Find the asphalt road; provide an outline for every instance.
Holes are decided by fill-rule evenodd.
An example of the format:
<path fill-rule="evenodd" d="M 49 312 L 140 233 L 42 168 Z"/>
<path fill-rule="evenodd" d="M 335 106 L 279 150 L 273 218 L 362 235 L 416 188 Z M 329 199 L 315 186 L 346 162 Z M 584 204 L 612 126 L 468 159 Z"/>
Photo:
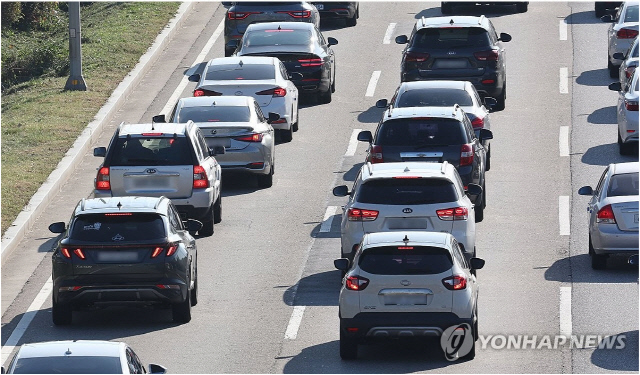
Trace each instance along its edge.
<path fill-rule="evenodd" d="M 332 261 L 340 255 L 339 222 L 344 199 L 331 196 L 331 189 L 338 184 L 351 184 L 364 158 L 365 144 L 350 144 L 355 129 L 374 130 L 383 111 L 374 107 L 376 99 L 391 97 L 399 82 L 399 66 L 402 47 L 392 41 L 396 35 L 409 34 L 417 18 L 442 15 L 436 2 L 362 2 L 358 25 L 349 29 L 339 22 L 322 23 L 323 35 L 336 37 L 337 89 L 330 104 L 305 103 L 300 109 L 300 128 L 290 143 L 276 145 L 276 171 L 273 188 L 259 189 L 255 181 L 232 175 L 223 177 L 223 219 L 211 237 L 199 238 L 199 301 L 190 324 L 174 324 L 169 310 L 112 308 L 75 314 L 71 327 L 54 327 L 51 321 L 51 303 L 45 287 L 51 272 L 50 250 L 55 238 L 46 228 L 53 221 L 67 221 L 78 199 L 90 196 L 99 159 L 89 154 L 18 247 L 2 265 L 2 329 L 3 361 L 10 352 L 9 336 L 24 332 L 17 344 L 61 339 L 98 339 L 124 341 L 131 345 L 145 363 L 161 363 L 173 373 L 404 373 L 408 372 L 487 373 L 588 373 L 638 371 L 638 271 L 621 258 L 610 261 L 607 271 L 592 271 L 587 253 L 587 198 L 576 195 L 582 185 L 595 185 L 607 163 L 639 160 L 635 157 L 622 157 L 617 153 L 615 108 L 617 95 L 606 87 L 610 82 L 605 61 L 607 25 L 594 18 L 593 3 L 533 2 L 525 14 L 510 8 L 458 9 L 462 12 L 490 17 L 498 32 L 509 32 L 514 39 L 505 45 L 508 57 L 508 94 L 506 110 L 492 114 L 492 167 L 487 176 L 487 205 L 484 221 L 478 225 L 477 253 L 488 262 L 478 275 L 480 285 L 479 330 L 484 338 L 506 335 L 601 335 L 587 348 L 500 349 L 494 345 L 479 347 L 475 361 L 449 362 L 439 358 L 437 343 L 361 346 L 358 361 L 341 361 L 338 352 L 338 312 L 339 274 Z M 223 56 L 223 36 L 213 39 L 226 11 L 219 3 L 197 3 L 189 14 L 188 19 L 95 146 L 106 146 L 119 122 L 149 122 L 152 116 L 162 112 L 185 76 L 201 68 L 208 59 Z M 604 336 L 626 334 L 625 349 L 611 350 L 597 348 Z M 190 97 L 194 84 L 189 82 L 178 95 Z"/>

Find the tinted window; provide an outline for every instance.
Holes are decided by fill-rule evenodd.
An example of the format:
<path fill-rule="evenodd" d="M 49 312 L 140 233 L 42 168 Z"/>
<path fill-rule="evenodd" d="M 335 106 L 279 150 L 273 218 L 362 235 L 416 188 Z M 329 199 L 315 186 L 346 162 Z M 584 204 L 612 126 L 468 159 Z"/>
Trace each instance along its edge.
<path fill-rule="evenodd" d="M 254 64 L 241 67 L 237 64 L 231 64 L 227 65 L 220 65 L 210 66 L 207 71 L 205 78 L 207 80 L 264 80 L 275 79 L 275 69 L 273 65 L 260 65 Z"/>
<path fill-rule="evenodd" d="M 476 27 L 470 28 L 426 28 L 418 31 L 415 36 L 411 47 L 424 48 L 436 48 L 467 47 L 490 46 L 490 39 L 487 31 L 482 28 Z"/>
<path fill-rule="evenodd" d="M 410 107 L 437 106 L 448 107 L 457 104 L 461 106 L 472 106 L 473 102 L 468 92 L 464 90 L 438 88 L 436 89 L 424 89 L 407 91 L 403 93 L 398 101 L 397 107 Z"/>
<path fill-rule="evenodd" d="M 616 196 L 628 196 L 639 195 L 639 173 L 628 173 L 626 174 L 617 174 L 612 176 L 609 184 L 608 189 L 607 196 L 611 197 Z"/>
<path fill-rule="evenodd" d="M 149 241 L 162 239 L 166 237 L 164 225 L 160 216 L 156 214 L 134 214 L 131 216 L 108 216 L 104 214 L 88 214 L 78 216 L 72 225 L 70 238 L 79 241 L 102 242 L 112 243 L 115 241 Z"/>
<path fill-rule="evenodd" d="M 434 247 L 418 246 L 385 246 L 365 249 L 359 259 L 359 267 L 364 271 L 372 274 L 389 275 L 395 275 L 438 274 L 451 269 L 453 262 L 450 254 L 446 249 Z"/>
<path fill-rule="evenodd" d="M 190 120 L 197 122 L 246 122 L 250 121 L 251 114 L 249 108 L 237 106 L 208 106 L 206 107 L 202 106 L 200 107 L 184 107 L 177 113 L 176 122 L 181 123 L 185 123 Z"/>
<path fill-rule="evenodd" d="M 239 2 L 235 5 L 236 7 L 241 6 L 245 6 L 266 7 L 264 6 L 273 7 L 280 7 L 284 8 L 284 7 L 292 5 L 302 5 L 302 2 L 270 2 L 266 1 L 264 2 L 260 1 L 256 2 L 246 1 L 248 2 Z"/>
<path fill-rule="evenodd" d="M 166 165 L 193 165 L 192 153 L 189 140 L 185 137 L 167 137 L 139 138 L 118 138 L 112 150 L 112 155 L 110 161 L 110 165 L 115 166 L 143 166 Z"/>
<path fill-rule="evenodd" d="M 467 143 L 464 130 L 459 121 L 452 119 L 430 118 L 423 119 L 400 119 L 390 120 L 383 123 L 378 133 L 378 137 L 376 144 L 383 146 L 422 146 L 455 145 Z"/>
<path fill-rule="evenodd" d="M 267 30 L 253 31 L 244 35 L 243 40 L 244 47 L 264 46 L 293 45 L 308 45 L 311 37 L 311 32 L 307 30 L 279 29 L 274 29 L 272 30 Z"/>
<path fill-rule="evenodd" d="M 421 178 L 417 179 L 378 179 L 370 180 L 361 185 L 356 197 L 357 202 L 373 204 L 398 205 L 433 204 L 438 203 L 453 202 L 457 201 L 457 194 L 453 183 L 445 179 L 429 178 Z"/>
<path fill-rule="evenodd" d="M 65 374 L 113 374 L 122 373 L 122 371 L 119 358 L 114 357 L 94 356 L 73 356 L 71 357 L 53 357 L 31 358 L 25 358 L 19 359 L 14 369 L 13 373 L 28 374 L 52 374 L 56 373 Z"/>
<path fill-rule="evenodd" d="M 630 6 L 627 8 L 623 22 L 627 23 L 630 22 L 639 22 L 639 6 L 635 5 L 636 6 Z"/>

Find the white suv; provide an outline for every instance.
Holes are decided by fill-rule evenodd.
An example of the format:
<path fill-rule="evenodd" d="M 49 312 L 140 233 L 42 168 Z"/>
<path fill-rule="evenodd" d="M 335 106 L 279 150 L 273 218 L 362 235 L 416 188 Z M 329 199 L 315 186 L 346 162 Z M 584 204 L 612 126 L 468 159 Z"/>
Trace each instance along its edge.
<path fill-rule="evenodd" d="M 469 183 L 466 191 L 459 175 L 454 166 L 448 163 L 408 162 L 374 164 L 366 163 L 361 169 L 350 192 L 344 184 L 333 189 L 334 196 L 348 196 L 347 204 L 343 208 L 341 228 L 341 249 L 342 257 L 352 259 L 356 248 L 365 233 L 407 230 L 444 232 L 453 234 L 469 258 L 475 256 L 476 223 L 474 202 L 482 193 L 482 188 L 478 185 Z"/>
<path fill-rule="evenodd" d="M 335 259 L 334 264 L 337 269 L 347 272 L 344 278 L 339 300 L 340 336 L 340 354 L 343 359 L 356 359 L 358 344 L 387 338 L 410 337 L 417 338 L 440 337 L 451 327 L 465 327 L 469 342 L 466 353 L 459 353 L 471 359 L 475 356 L 475 342 L 478 337 L 478 314 L 477 309 L 478 287 L 474 271 L 484 266 L 484 260 L 477 258 L 466 259 L 454 237 L 447 233 L 402 231 L 398 232 L 374 233 L 366 234 L 356 253 L 352 266 L 347 258 Z"/>

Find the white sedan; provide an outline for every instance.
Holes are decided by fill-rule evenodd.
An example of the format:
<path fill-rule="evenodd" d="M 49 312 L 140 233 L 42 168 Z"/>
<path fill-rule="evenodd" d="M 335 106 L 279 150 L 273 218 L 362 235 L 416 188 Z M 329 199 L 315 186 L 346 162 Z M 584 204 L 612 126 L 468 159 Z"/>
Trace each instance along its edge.
<path fill-rule="evenodd" d="M 270 125 L 279 132 L 282 141 L 287 142 L 292 141 L 293 133 L 298 130 L 298 90 L 292 82 L 283 63 L 278 58 L 270 57 L 243 56 L 241 57 L 232 57 L 216 58 L 209 61 L 204 69 L 203 74 L 194 74 L 189 77 L 190 81 L 198 83 L 194 91 L 194 96 L 251 96 L 257 101 L 263 113 L 276 112 L 281 118 Z"/>

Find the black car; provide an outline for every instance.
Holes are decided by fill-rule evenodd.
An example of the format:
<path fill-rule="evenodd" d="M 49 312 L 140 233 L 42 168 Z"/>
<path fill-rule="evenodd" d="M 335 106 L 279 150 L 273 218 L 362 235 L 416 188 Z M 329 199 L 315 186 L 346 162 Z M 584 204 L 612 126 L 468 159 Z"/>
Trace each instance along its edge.
<path fill-rule="evenodd" d="M 481 95 L 496 98 L 497 103 L 493 110 L 504 110 L 507 90 L 506 67 L 506 53 L 501 43 L 511 41 L 511 36 L 505 33 L 497 34 L 490 20 L 484 16 L 479 17 L 469 16 L 452 16 L 450 17 L 440 17 L 422 18 L 416 22 L 410 37 L 402 34 L 395 39 L 397 44 L 406 44 L 401 64 L 401 81 L 432 80 L 455 80 L 470 81 Z"/>
<path fill-rule="evenodd" d="M 442 1 L 441 4 L 441 12 L 443 15 L 448 14 L 452 14 L 455 6 L 470 6 L 477 5 L 500 6 L 515 6 L 517 12 L 522 13 L 527 12 L 529 3 L 528 1 L 524 2 L 497 1 L 493 2 L 483 1 L 466 1 L 462 2 L 458 1 L 450 1 L 446 2 Z"/>
<path fill-rule="evenodd" d="M 275 57 L 282 61 L 291 77 L 292 81 L 298 89 L 300 94 L 311 94 L 316 95 L 321 103 L 330 103 L 335 89 L 335 55 L 331 46 L 338 44 L 337 40 L 329 36 L 326 40 L 316 26 L 307 23 L 287 22 L 269 22 L 249 25 L 236 52 L 236 56 L 266 56 Z"/>
<path fill-rule="evenodd" d="M 181 221 L 177 210 L 168 198 L 138 197 L 86 198 L 79 202 L 67 227 L 63 221 L 50 224 L 49 230 L 54 233 L 63 233 L 56 244 L 52 257 L 52 277 L 53 281 L 52 308 L 53 323 L 57 325 L 72 324 L 72 310 L 86 307 L 116 304 L 169 305 L 173 308 L 173 321 L 185 323 L 191 320 L 191 307 L 197 304 L 197 250 L 195 240 L 189 233 L 199 230 L 203 224 L 195 220 Z"/>
<path fill-rule="evenodd" d="M 359 2 L 337 2 L 331 1 L 315 2 L 315 1 L 311 3 L 316 7 L 320 14 L 322 20 L 329 19 L 344 19 L 347 26 L 355 26 L 359 17 Z"/>
<path fill-rule="evenodd" d="M 480 129 L 479 138 L 475 133 L 469 118 L 458 105 L 451 107 L 427 107 L 389 108 L 379 123 L 374 137 L 370 131 L 361 131 L 358 136 L 358 140 L 370 143 L 366 160 L 371 163 L 420 161 L 441 163 L 447 161 L 455 167 L 459 174 L 465 191 L 470 183 L 480 185 L 483 189 L 482 195 L 475 205 L 476 222 L 483 221 L 483 212 L 486 205 L 486 190 L 485 181 L 486 151 L 482 142 L 493 138 L 492 132 L 487 129 Z"/>

